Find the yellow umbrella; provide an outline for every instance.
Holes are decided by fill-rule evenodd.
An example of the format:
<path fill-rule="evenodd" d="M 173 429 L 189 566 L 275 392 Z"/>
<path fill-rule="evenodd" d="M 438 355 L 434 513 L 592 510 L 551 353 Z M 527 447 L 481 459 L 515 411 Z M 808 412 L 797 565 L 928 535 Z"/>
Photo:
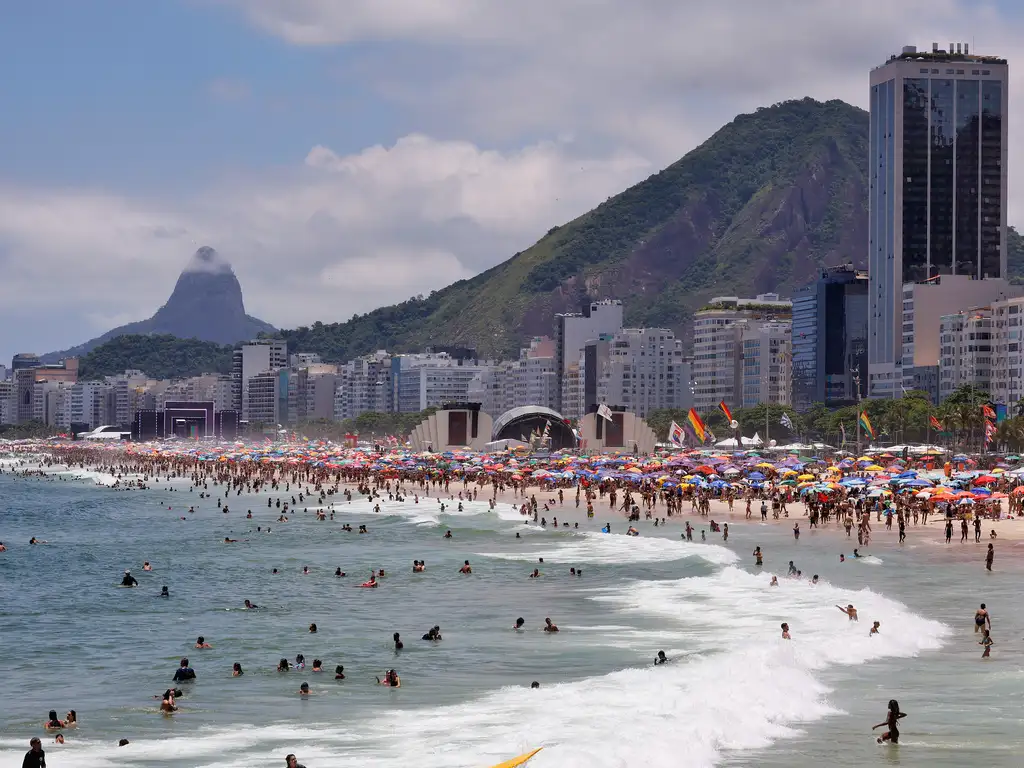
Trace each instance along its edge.
<path fill-rule="evenodd" d="M 491 767 L 493 768 L 517 768 L 524 765 L 543 748 L 538 748 L 528 753 Z"/>
<path fill-rule="evenodd" d="M 800 475 L 797 479 L 801 481 L 811 480 L 815 480 L 815 476 L 811 474 L 802 474 L 804 475 Z"/>
<path fill-rule="evenodd" d="M 865 471 L 884 471 L 884 467 L 877 465 L 871 465 L 867 467 L 866 466 Z"/>

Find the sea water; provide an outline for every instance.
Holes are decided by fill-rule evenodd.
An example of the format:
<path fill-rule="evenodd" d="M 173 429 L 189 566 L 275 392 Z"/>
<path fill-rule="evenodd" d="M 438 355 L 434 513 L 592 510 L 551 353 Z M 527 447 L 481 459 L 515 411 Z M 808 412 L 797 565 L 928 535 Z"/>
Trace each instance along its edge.
<path fill-rule="evenodd" d="M 334 500 L 335 520 L 320 522 L 299 503 L 284 524 L 266 500 L 293 492 L 228 497 L 229 515 L 179 482 L 143 491 L 113 491 L 108 475 L 80 471 L 50 480 L 0 475 L 0 537 L 10 549 L 0 555 L 0 680 L 0 765 L 14 764 L 33 735 L 43 736 L 49 766 L 272 766 L 294 751 L 307 767 L 482 768 L 542 745 L 536 767 L 851 766 L 879 761 L 906 766 L 1019 765 L 1024 676 L 1019 649 L 1024 624 L 1015 613 L 1017 571 L 984 572 L 982 543 L 975 563 L 946 563 L 937 545 L 941 527 L 911 528 L 907 547 L 876 549 L 866 561 L 837 561 L 853 547 L 837 534 L 806 531 L 798 543 L 784 526 L 734 522 L 727 542 L 709 533 L 708 543 L 681 541 L 680 526 L 641 524 L 642 537 L 626 537 L 621 518 L 583 519 L 568 503 L 560 517 L 580 522 L 580 529 L 528 526 L 508 503 L 492 511 L 485 502 L 450 503 L 442 514 L 435 499 L 383 503 L 379 514 L 365 501 Z M 158 714 L 158 698 L 184 655 L 198 673 L 170 718 Z M 876 746 L 870 726 L 882 720 L 890 697 L 906 712 L 900 747 Z M 974 609 L 985 600 L 995 616 L 993 659 L 982 662 L 971 624 Z M 40 727 L 49 709 L 77 709 L 81 723 L 60 747 Z M 394 666 L 403 678 L 400 690 L 381 688 L 373 679 Z M 307 669 L 276 673 L 277 660 L 305 654 Z M 371 570 L 386 570 L 379 589 L 359 589 Z M 117 587 L 125 567 L 140 580 L 137 590 Z M 853 602 L 862 620 L 853 623 L 834 606 Z M 442 626 L 441 643 L 419 639 L 434 624 Z M 764 568 L 755 568 L 750 552 L 758 544 L 766 553 Z M 789 559 L 803 570 L 804 581 L 785 578 Z M 540 631 L 547 616 L 562 629 L 556 636 Z M 651 664 L 658 649 L 673 660 L 662 667 Z M 413 559 L 426 560 L 426 573 L 411 573 Z M 780 639 L 782 621 L 790 623 L 793 641 Z M 400 632 L 406 648 L 393 650 L 394 631 Z M 310 671 L 313 658 L 324 660 L 323 674 Z M 231 677 L 232 662 L 242 663 L 244 677 Z M 333 680 L 337 664 L 345 665 L 346 680 Z M 518 616 L 526 618 L 525 632 L 511 630 Z M 215 647 L 194 650 L 199 634 Z M 882 621 L 880 636 L 867 634 L 874 620 Z M 313 690 L 307 698 L 296 693 L 304 680 Z M 370 533 L 342 532 L 345 522 Z M 457 573 L 468 558 L 474 574 Z M 261 609 L 241 610 L 246 597 Z M 598 531 L 610 519 L 615 534 Z M 29 547 L 32 535 L 50 543 Z"/>

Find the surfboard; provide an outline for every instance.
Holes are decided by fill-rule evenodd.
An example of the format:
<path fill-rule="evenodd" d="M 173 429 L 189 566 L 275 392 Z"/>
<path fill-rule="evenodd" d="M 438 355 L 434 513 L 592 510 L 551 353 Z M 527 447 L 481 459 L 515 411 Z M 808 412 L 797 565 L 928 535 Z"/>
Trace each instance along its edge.
<path fill-rule="evenodd" d="M 524 765 L 544 747 L 542 747 L 520 756 L 491 767 L 493 768 L 517 768 Z"/>

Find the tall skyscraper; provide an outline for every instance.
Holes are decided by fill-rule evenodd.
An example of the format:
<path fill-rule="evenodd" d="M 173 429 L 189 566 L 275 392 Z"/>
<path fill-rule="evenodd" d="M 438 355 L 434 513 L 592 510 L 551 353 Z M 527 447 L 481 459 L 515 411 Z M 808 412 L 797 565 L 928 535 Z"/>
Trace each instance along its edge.
<path fill-rule="evenodd" d="M 598 338 L 603 334 L 614 334 L 623 327 L 623 306 L 620 300 L 601 300 L 590 302 L 582 307 L 582 313 L 555 314 L 555 369 L 561 383 L 556 396 L 556 411 L 563 410 L 569 378 L 567 374 L 572 366 L 578 362 L 579 357 L 587 342 Z"/>
<path fill-rule="evenodd" d="M 951 43 L 946 51 L 933 44 L 931 52 L 920 52 L 912 45 L 870 73 L 869 200 L 869 322 L 868 347 L 871 396 L 897 396 L 903 387 L 904 343 L 913 343 L 903 328 L 903 285 L 929 281 L 941 275 L 963 276 L 975 280 L 992 280 L 994 293 L 1005 291 L 1006 264 L 1008 67 L 1006 59 L 971 54 L 967 44 Z M 955 281 L 949 281 L 950 299 L 956 301 Z M 967 308 L 951 305 L 948 312 Z"/>

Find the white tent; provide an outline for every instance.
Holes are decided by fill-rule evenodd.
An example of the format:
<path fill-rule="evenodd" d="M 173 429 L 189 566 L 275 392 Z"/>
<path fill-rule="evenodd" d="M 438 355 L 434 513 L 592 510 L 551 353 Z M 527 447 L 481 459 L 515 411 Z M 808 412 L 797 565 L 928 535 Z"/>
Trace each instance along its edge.
<path fill-rule="evenodd" d="M 760 446 L 764 443 L 756 431 L 752 438 L 740 437 L 742 447 L 750 447 Z M 715 443 L 715 447 L 722 448 L 737 448 L 738 446 L 736 438 L 727 438 Z"/>

